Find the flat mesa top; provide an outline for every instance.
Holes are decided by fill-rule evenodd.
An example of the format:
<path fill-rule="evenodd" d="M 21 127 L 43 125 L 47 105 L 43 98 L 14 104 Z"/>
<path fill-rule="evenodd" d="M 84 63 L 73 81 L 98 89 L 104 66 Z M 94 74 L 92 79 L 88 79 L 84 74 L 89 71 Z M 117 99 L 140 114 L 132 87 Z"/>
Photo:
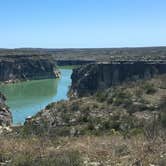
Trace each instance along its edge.
<path fill-rule="evenodd" d="M 6 58 L 25 58 L 29 57 L 36 58 L 34 57 L 48 58 L 52 58 L 56 60 L 89 60 L 106 62 L 115 61 L 166 61 L 166 47 L 140 47 L 135 48 L 95 48 L 75 49 L 47 49 L 33 48 L 13 49 L 0 49 L 0 57 L 1 59 Z"/>

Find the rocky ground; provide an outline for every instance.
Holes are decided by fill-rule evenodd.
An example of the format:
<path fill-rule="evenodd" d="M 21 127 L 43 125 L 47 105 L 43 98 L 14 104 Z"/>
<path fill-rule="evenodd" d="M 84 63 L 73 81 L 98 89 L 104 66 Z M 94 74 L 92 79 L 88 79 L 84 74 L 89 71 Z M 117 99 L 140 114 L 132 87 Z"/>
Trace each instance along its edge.
<path fill-rule="evenodd" d="M 89 130 L 97 133 L 99 130 L 99 133 L 106 130 L 114 129 L 119 131 L 124 131 L 136 128 L 138 129 L 143 127 L 142 125 L 146 124 L 146 120 L 149 124 L 149 122 L 155 119 L 162 118 L 164 114 L 163 108 L 166 101 L 166 76 L 164 75 L 159 77 L 159 76 L 147 81 L 139 81 L 125 84 L 117 86 L 101 91 L 96 92 L 93 96 L 73 99 L 66 101 L 62 101 L 55 103 L 49 104 L 45 109 L 40 112 L 34 117 L 26 122 L 27 126 L 30 125 L 38 127 L 42 125 L 46 127 L 47 131 L 50 129 L 50 132 L 54 131 L 53 134 L 57 130 L 62 127 L 67 135 L 67 128 L 71 129 L 71 133 L 75 135 L 80 135 Z"/>
<path fill-rule="evenodd" d="M 2 129 L 2 128 L 8 126 L 10 126 L 12 123 L 12 115 L 5 103 L 6 99 L 4 95 L 0 93 L 0 126 L 4 126 L 2 127 L 0 127 L 0 134 Z"/>

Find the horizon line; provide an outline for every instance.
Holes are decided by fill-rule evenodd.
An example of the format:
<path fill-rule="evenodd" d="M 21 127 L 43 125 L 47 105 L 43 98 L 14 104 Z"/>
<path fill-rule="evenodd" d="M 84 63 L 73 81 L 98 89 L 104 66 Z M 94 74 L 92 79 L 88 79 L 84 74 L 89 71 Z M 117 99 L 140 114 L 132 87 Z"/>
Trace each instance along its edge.
<path fill-rule="evenodd" d="M 166 45 L 161 45 L 159 46 L 153 45 L 151 46 L 131 46 L 117 47 L 119 46 L 115 47 L 60 47 L 58 48 L 54 47 L 56 48 L 52 47 L 18 47 L 12 48 L 6 47 L 0 48 L 0 50 L 4 49 L 5 50 L 9 50 L 24 49 L 67 49 L 65 50 L 70 49 L 116 49 L 120 48 L 118 49 L 133 48 L 157 48 L 166 47 Z"/>

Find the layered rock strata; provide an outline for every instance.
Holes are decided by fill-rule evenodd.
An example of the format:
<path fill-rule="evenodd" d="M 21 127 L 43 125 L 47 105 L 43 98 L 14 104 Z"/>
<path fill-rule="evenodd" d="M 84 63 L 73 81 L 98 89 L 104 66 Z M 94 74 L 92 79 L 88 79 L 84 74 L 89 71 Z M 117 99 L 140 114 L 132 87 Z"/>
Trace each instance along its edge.
<path fill-rule="evenodd" d="M 55 78 L 55 67 L 54 63 L 48 60 L 44 59 L 32 59 L 27 58 L 23 59 L 8 59 L 0 60 L 0 81 L 13 82 L 19 80 L 23 80 L 40 79 Z"/>
<path fill-rule="evenodd" d="M 124 82 L 131 81 L 135 81 L 141 79 L 146 79 L 154 77 L 155 75 L 162 74 L 166 73 L 166 63 L 164 62 L 159 62 L 145 61 L 139 62 L 135 61 L 131 61 L 123 62 L 125 61 L 121 62 L 103 63 L 94 64 L 90 64 L 79 68 L 74 69 L 71 77 L 72 79 L 72 84 L 70 92 L 70 94 L 75 96 L 80 97 L 93 94 L 94 93 L 98 90 L 100 90 L 108 88 L 112 86 L 120 84 Z"/>

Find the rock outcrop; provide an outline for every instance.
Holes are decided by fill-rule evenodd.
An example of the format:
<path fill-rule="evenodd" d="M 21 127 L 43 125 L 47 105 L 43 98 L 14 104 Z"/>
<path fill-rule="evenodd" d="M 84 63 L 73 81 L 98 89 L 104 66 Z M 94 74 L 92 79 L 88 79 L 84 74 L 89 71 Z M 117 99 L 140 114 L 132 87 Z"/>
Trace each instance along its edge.
<path fill-rule="evenodd" d="M 9 59 L 1 59 L 0 62 L 0 81 L 13 82 L 19 80 L 25 80 L 36 79 L 40 79 L 55 78 L 55 67 L 54 63 L 48 60 L 44 59 L 40 59 L 24 58 L 13 58 Z"/>
<path fill-rule="evenodd" d="M 10 126 L 12 123 L 12 115 L 8 108 L 5 104 L 6 99 L 4 95 L 0 93 L 0 126 Z"/>
<path fill-rule="evenodd" d="M 126 62 L 119 62 L 105 63 L 91 64 L 78 68 L 74 69 L 71 77 L 72 79 L 72 84 L 70 92 L 70 94 L 75 96 L 80 97 L 93 94 L 94 93 L 98 90 L 100 90 L 108 88 L 114 85 L 116 85 L 129 81 L 135 81 L 141 79 L 146 79 L 151 78 L 156 75 L 158 74 L 162 74 L 166 73 L 166 63 L 164 62 L 151 62 L 153 61 L 143 62 L 130 61 Z"/>

